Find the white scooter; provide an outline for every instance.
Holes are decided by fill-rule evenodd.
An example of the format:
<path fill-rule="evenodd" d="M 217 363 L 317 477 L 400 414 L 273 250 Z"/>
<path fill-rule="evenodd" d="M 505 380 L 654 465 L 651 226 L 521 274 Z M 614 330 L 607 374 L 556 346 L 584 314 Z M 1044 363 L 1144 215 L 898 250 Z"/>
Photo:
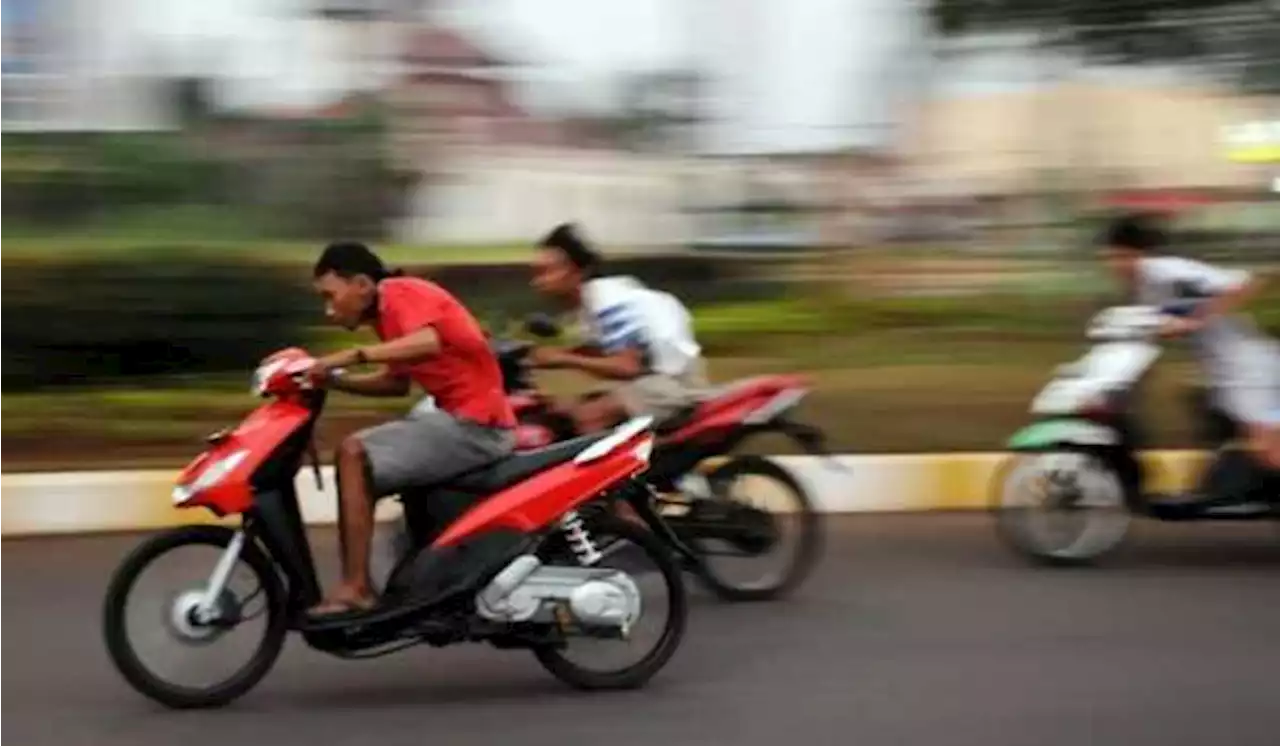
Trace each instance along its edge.
<path fill-rule="evenodd" d="M 1015 434 L 1007 444 L 1013 455 L 996 477 L 993 506 L 1000 535 L 1015 551 L 1040 564 L 1077 565 L 1092 563 L 1117 547 L 1126 534 L 1133 514 L 1169 521 L 1194 520 L 1280 520 L 1280 475 L 1262 470 L 1248 453 L 1232 445 L 1240 433 L 1230 418 L 1207 404 L 1208 397 L 1196 392 L 1207 441 L 1217 451 L 1195 491 L 1181 496 L 1147 494 L 1130 405 L 1132 392 L 1162 353 L 1158 333 L 1167 315 L 1186 311 L 1146 306 L 1116 306 L 1098 313 L 1091 322 L 1086 336 L 1095 344 L 1084 357 L 1058 368 L 1054 379 L 1035 398 L 1031 410 L 1038 420 Z"/>

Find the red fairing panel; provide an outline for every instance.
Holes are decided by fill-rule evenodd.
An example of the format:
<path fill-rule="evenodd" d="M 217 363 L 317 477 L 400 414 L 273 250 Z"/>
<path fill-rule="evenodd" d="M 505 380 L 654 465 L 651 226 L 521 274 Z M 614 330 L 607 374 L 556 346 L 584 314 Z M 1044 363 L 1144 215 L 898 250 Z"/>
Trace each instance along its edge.
<path fill-rule="evenodd" d="M 213 486 L 201 491 L 179 505 L 180 508 L 206 507 L 223 516 L 246 512 L 253 505 L 253 497 L 249 483 L 250 477 L 262 463 L 289 437 L 308 422 L 311 410 L 300 404 L 286 400 L 275 400 L 256 409 L 224 440 L 203 453 L 185 468 L 178 480 L 178 485 L 190 485 L 209 466 L 239 451 L 247 451 L 246 457 L 228 474 Z"/>
<path fill-rule="evenodd" d="M 515 530 L 524 533 L 533 533 L 550 525 L 572 510 L 595 498 L 608 489 L 648 468 L 648 456 L 653 444 L 653 435 L 646 431 L 625 442 L 600 459 L 584 464 L 569 462 L 556 466 L 487 499 L 464 514 L 433 543 L 433 547 L 446 547 L 476 534 L 499 529 Z"/>
<path fill-rule="evenodd" d="M 672 444 L 691 440 L 708 433 L 739 427 L 748 416 L 784 391 L 791 389 L 807 388 L 808 382 L 804 377 L 795 375 L 779 375 L 775 376 L 762 376 L 745 380 L 718 396 L 703 403 L 692 421 L 681 429 L 663 438 L 663 445 Z"/>

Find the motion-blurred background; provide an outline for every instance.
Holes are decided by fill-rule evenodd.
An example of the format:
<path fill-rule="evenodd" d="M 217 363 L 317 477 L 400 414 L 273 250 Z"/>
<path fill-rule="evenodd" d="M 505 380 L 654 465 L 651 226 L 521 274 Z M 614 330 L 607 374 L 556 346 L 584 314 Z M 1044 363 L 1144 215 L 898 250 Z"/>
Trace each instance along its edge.
<path fill-rule="evenodd" d="M 1122 207 L 1159 209 L 1176 225 L 1179 251 L 1267 271 L 1280 257 L 1280 8 L 1270 0 L 554 0 L 221 0 L 3 0 L 3 426 L 5 470 L 179 463 L 208 431 L 234 421 L 248 406 L 246 376 L 263 354 L 286 345 L 339 345 L 309 287 L 311 260 L 328 239 L 366 239 L 402 268 L 433 277 L 471 303 L 499 335 L 538 303 L 527 285 L 528 246 L 555 223 L 574 219 L 606 252 L 616 273 L 632 273 L 690 303 L 717 380 L 784 368 L 812 370 L 819 384 L 808 414 L 845 450 L 994 449 L 1023 418 L 1027 401 L 1055 365 L 1077 354 L 1087 313 L 1116 296 L 1094 259 L 1090 240 L 1103 216 Z M 1189 368 L 1166 361 L 1149 389 L 1155 436 L 1172 445 L 1191 437 L 1176 398 Z M 329 412 L 326 439 L 409 406 L 343 398 Z M 1280 331 L 1280 291 L 1273 287 L 1253 307 L 1260 322 Z"/>

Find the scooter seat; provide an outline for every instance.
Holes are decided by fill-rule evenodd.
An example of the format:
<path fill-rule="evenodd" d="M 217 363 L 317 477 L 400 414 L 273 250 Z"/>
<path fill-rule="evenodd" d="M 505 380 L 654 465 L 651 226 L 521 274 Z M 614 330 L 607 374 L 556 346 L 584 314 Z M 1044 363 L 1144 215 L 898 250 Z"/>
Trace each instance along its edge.
<path fill-rule="evenodd" d="M 474 494 L 487 494 L 494 493 L 520 482 L 533 475 L 569 461 L 592 445 L 611 435 L 613 431 L 607 430 L 603 432 L 578 437 L 539 449 L 519 452 L 488 466 L 464 474 L 450 481 L 447 487 Z"/>
<path fill-rule="evenodd" d="M 678 410 L 662 420 L 655 429 L 656 434 L 665 435 L 676 432 L 691 423 L 696 417 L 702 407 L 701 401 Z"/>

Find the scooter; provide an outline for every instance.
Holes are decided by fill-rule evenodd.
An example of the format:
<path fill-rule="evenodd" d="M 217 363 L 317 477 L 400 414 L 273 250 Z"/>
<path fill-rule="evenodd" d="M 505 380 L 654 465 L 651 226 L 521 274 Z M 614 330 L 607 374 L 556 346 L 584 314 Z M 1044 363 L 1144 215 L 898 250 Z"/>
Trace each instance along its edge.
<path fill-rule="evenodd" d="M 1154 495 L 1145 489 L 1147 478 L 1138 454 L 1142 439 L 1130 408 L 1134 390 L 1161 355 L 1158 333 L 1167 316 L 1185 314 L 1195 307 L 1182 304 L 1168 307 L 1118 306 L 1105 309 L 1093 318 L 1086 333 L 1094 345 L 1081 359 L 1059 368 L 1053 380 L 1039 392 L 1030 409 L 1038 420 L 1015 434 L 1007 444 L 1013 455 L 996 475 L 993 504 L 999 535 L 1018 553 L 1038 563 L 1052 565 L 1082 565 L 1095 562 L 1117 548 L 1126 535 L 1133 515 L 1166 521 L 1280 519 L 1280 477 L 1260 467 L 1250 454 L 1232 444 L 1240 431 L 1231 418 L 1211 405 L 1209 397 L 1199 389 L 1193 393 L 1206 442 L 1215 451 L 1195 490 L 1185 495 Z"/>
<path fill-rule="evenodd" d="M 700 401 L 657 425 L 658 442 L 645 480 L 655 497 L 636 512 L 671 549 L 685 568 L 721 599 L 733 601 L 762 601 L 783 597 L 802 585 L 821 555 L 822 537 L 820 516 L 809 494 L 790 472 L 772 459 L 755 455 L 730 455 L 750 438 L 776 433 L 790 439 L 808 454 L 819 456 L 832 468 L 842 469 L 830 456 L 821 430 L 795 420 L 791 413 L 809 392 L 808 381 L 797 375 L 768 375 L 738 381 L 708 392 Z M 506 391 L 518 420 L 518 448 L 538 448 L 554 442 L 564 442 L 578 436 L 572 419 L 532 381 L 526 359 L 534 344 L 525 341 L 495 340 L 491 343 L 500 363 Z M 536 314 L 525 320 L 525 331 L 536 338 L 558 338 L 560 326 L 548 316 Z M 734 486 L 746 480 L 769 486 L 761 505 L 745 504 L 731 495 Z M 781 566 L 769 566 L 769 561 L 779 554 L 783 556 Z M 795 531 L 787 532 L 787 519 L 794 519 Z M 763 572 L 752 564 L 763 558 Z M 795 535 L 786 548 L 788 533 Z"/>
<path fill-rule="evenodd" d="M 313 436 L 327 393 L 311 385 L 306 374 L 314 360 L 300 349 L 288 349 L 269 358 L 255 371 L 253 391 L 269 401 L 249 414 L 238 427 L 209 436 L 210 448 L 182 471 L 172 498 L 178 509 L 206 508 L 218 516 L 240 516 L 240 527 L 194 525 L 168 530 L 141 543 L 116 570 L 105 597 L 104 620 L 106 646 L 116 669 L 135 690 L 171 708 L 223 706 L 252 689 L 271 669 L 289 632 L 298 632 L 311 648 L 343 658 L 369 658 L 420 644 L 441 646 L 462 642 L 486 642 L 496 647 L 529 650 L 553 676 L 579 689 L 637 688 L 662 669 L 681 644 L 688 609 L 680 569 L 651 533 L 591 510 L 594 505 L 622 499 L 639 506 L 650 498 L 642 478 L 655 444 L 648 419 L 635 419 L 609 431 L 522 453 L 443 484 L 422 486 L 401 495 L 411 538 L 387 580 L 380 602 L 371 610 L 313 619 L 305 612 L 322 598 L 294 480 L 308 455 L 319 487 L 320 474 Z M 194 683 L 173 680 L 163 672 L 183 653 L 216 652 L 208 666 L 230 670 Z M 149 600 L 139 589 L 153 568 L 174 572 L 194 567 L 199 574 Z M 232 651 L 221 651 L 216 644 L 259 620 L 246 661 L 232 665 Z M 153 632 L 157 621 L 164 629 L 141 642 L 176 642 L 178 650 L 151 660 L 135 633 Z M 622 647 L 635 655 L 593 666 L 589 654 L 602 645 L 616 656 Z M 208 564 L 169 558 L 180 550 L 211 550 Z M 250 591 L 238 590 L 232 581 L 238 569 L 252 582 Z M 638 628 L 657 617 L 656 630 L 643 639 Z"/>

